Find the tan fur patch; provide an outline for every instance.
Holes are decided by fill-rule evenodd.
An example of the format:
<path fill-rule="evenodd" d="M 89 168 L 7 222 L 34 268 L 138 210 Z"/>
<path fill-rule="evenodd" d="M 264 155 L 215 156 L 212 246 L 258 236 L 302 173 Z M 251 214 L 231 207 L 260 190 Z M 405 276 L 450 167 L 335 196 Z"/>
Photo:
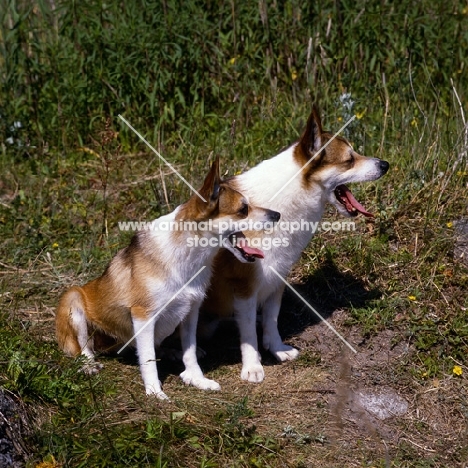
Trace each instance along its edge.
<path fill-rule="evenodd" d="M 251 296 L 255 288 L 257 278 L 256 267 L 256 263 L 241 263 L 228 251 L 223 249 L 216 255 L 213 266 L 215 273 L 212 278 L 210 287 L 207 292 L 207 297 L 202 306 L 202 310 L 217 316 L 230 316 L 233 312 L 233 307 L 234 297 L 247 298 Z"/>
<path fill-rule="evenodd" d="M 147 309 L 143 308 L 145 307 L 137 306 L 135 306 L 131 308 L 131 312 L 132 318 L 135 318 L 141 320 L 145 320 L 148 318 Z"/>

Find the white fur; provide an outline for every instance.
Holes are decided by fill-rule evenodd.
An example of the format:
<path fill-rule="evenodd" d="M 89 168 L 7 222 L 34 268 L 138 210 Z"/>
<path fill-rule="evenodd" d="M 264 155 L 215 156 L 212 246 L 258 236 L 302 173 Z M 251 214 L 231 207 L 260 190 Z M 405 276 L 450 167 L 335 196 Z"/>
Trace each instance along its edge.
<path fill-rule="evenodd" d="M 184 320 L 197 321 L 199 305 L 204 297 L 205 291 L 209 284 L 212 260 L 217 250 L 212 248 L 184 248 L 180 245 L 172 258 L 174 275 L 166 277 L 164 282 L 156 282 L 149 284 L 152 295 L 158 298 L 158 303 L 161 308 L 155 311 L 145 320 L 134 319 L 133 324 L 136 337 L 136 344 L 141 372 L 147 395 L 153 394 L 162 399 L 168 398 L 162 390 L 157 373 L 155 348 L 159 346 L 164 339 L 173 333 L 178 325 Z M 184 358 L 187 369 L 181 376 L 184 382 L 203 389 L 219 390 L 219 385 L 215 382 L 205 378 L 195 358 L 195 363 Z M 204 265 L 205 267 L 189 285 L 184 286 Z M 190 348 L 196 354 L 196 340 Z M 181 269 L 174 266 L 180 265 Z"/>
<path fill-rule="evenodd" d="M 193 304 L 191 312 L 184 320 L 184 326 L 181 327 L 181 335 L 182 347 L 185 351 L 183 354 L 183 361 L 186 369 L 180 376 L 186 385 L 191 385 L 204 390 L 220 390 L 220 385 L 213 380 L 205 378 L 197 360 L 196 330 L 197 326 L 199 309 L 201 303 L 201 299 L 198 303 Z"/>
<path fill-rule="evenodd" d="M 167 337 L 173 333 L 178 325 L 187 317 L 190 321 L 197 320 L 199 306 L 203 299 L 210 280 L 212 260 L 219 249 L 211 247 L 188 246 L 186 241 L 189 236 L 193 236 L 192 232 L 185 232 L 179 236 L 179 242 L 175 243 L 173 233 L 169 231 L 150 231 L 148 234 L 156 250 L 155 254 L 161 270 L 165 273 L 161 279 L 147 278 L 147 287 L 160 309 L 152 311 L 147 320 L 134 319 L 133 323 L 138 357 L 145 388 L 147 394 L 153 394 L 162 399 L 168 398 L 162 390 L 157 373 L 155 349 Z M 205 378 L 197 362 L 193 363 L 190 359 L 192 347 L 191 345 L 186 364 L 187 369 L 181 376 L 185 383 L 189 383 L 201 389 L 219 389 L 219 385 L 215 382 Z M 176 211 L 158 219 L 162 221 L 170 221 L 174 219 Z M 187 286 L 187 282 L 203 267 L 204 268 Z M 212 236 L 215 234 L 207 231 L 203 235 Z M 196 354 L 196 340 L 193 345 Z M 151 249 L 148 249 L 148 255 L 151 255 Z"/>
<path fill-rule="evenodd" d="M 86 359 L 86 361 L 80 370 L 87 374 L 96 374 L 103 368 L 102 364 L 94 360 L 94 348 L 93 337 L 88 335 L 88 326 L 85 314 L 80 307 L 70 309 L 70 316 L 71 322 L 76 330 L 78 342 L 81 348 L 81 353 Z"/>

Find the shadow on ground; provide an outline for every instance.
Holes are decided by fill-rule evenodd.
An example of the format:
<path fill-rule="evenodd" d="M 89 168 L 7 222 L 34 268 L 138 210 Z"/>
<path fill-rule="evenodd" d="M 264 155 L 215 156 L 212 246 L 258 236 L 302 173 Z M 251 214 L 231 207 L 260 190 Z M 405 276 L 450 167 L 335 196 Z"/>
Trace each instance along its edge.
<path fill-rule="evenodd" d="M 380 297 L 382 293 L 379 289 L 375 288 L 369 290 L 364 282 L 349 272 L 341 272 L 336 266 L 332 260 L 328 260 L 300 283 L 289 283 L 323 318 L 328 319 L 337 310 L 350 307 L 364 307 L 371 301 Z M 279 321 L 280 333 L 284 339 L 300 334 L 307 327 L 318 323 L 322 320 L 287 287 L 283 298 Z"/>
<path fill-rule="evenodd" d="M 295 290 L 326 319 L 332 317 L 334 311 L 349 307 L 365 307 L 367 303 L 381 296 L 381 292 L 376 288 L 369 290 L 364 282 L 349 272 L 341 272 L 336 266 L 332 260 L 328 260 L 309 276 L 305 278 L 299 283 L 290 283 Z M 221 323 L 213 336 L 210 340 L 199 339 L 199 345 L 206 353 L 206 357 L 199 360 L 204 372 L 210 372 L 224 366 L 240 363 L 241 359 L 239 334 L 234 319 L 230 319 Z M 322 320 L 287 287 L 283 298 L 279 321 L 279 328 L 282 338 L 286 340 L 299 335 L 308 327 L 316 325 Z M 183 371 L 183 366 L 180 360 L 169 361 L 163 358 L 158 367 L 162 380 L 171 374 L 177 374 Z M 258 340 L 263 364 L 268 366 L 278 364 L 272 355 L 261 348 L 262 337 L 261 318 L 257 323 Z M 181 346 L 173 342 L 169 346 Z"/>

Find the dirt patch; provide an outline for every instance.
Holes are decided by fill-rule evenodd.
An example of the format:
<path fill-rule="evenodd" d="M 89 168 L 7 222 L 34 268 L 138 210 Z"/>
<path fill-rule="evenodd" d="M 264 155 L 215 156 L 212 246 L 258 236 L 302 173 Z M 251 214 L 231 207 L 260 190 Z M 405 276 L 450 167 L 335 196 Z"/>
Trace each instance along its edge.
<path fill-rule="evenodd" d="M 357 327 L 345 327 L 344 323 L 348 317 L 346 311 L 342 310 L 334 313 L 327 321 L 358 351 L 354 355 L 325 324 L 321 323 L 308 327 L 290 342 L 301 348 L 302 352 L 319 354 L 321 368 L 327 371 L 327 381 L 314 386 L 316 391 L 321 390 L 329 410 L 329 416 L 324 430 L 331 443 L 343 448 L 357 450 L 364 440 L 367 448 L 374 447 L 375 451 L 389 465 L 404 446 L 424 459 L 435 457 L 439 460 L 452 460 L 456 451 L 468 447 L 466 406 L 468 401 L 468 391 L 462 380 L 449 376 L 441 380 L 429 379 L 422 384 L 405 373 L 405 369 L 414 357 L 414 351 L 398 330 L 385 330 L 370 337 L 364 337 Z"/>
<path fill-rule="evenodd" d="M 244 421 L 246 427 L 252 424 L 263 438 L 274 437 L 282 447 L 277 456 L 280 464 L 271 466 L 301 467 L 318 466 L 324 468 L 342 466 L 410 466 L 404 460 L 424 460 L 420 466 L 447 467 L 465 467 L 464 460 L 468 459 L 467 417 L 468 393 L 465 377 L 446 375 L 436 380 L 414 375 L 417 354 L 404 330 L 388 329 L 366 336 L 358 325 L 350 326 L 349 305 L 363 307 L 381 292 L 369 290 L 365 284 L 346 273 L 339 273 L 332 264 L 324 266 L 328 271 L 317 270 L 312 281 L 296 287 L 327 319 L 329 323 L 350 343 L 357 353 L 352 353 L 330 329 L 290 295 L 286 295 L 280 321 L 280 330 L 288 343 L 300 349 L 301 353 L 296 361 L 278 364 L 268 352 L 261 351 L 266 377 L 262 384 L 251 384 L 240 380 L 241 360 L 237 328 L 233 320 L 222 325 L 211 342 L 200 343 L 207 353 L 200 363 L 206 375 L 221 384 L 222 392 L 205 392 L 183 385 L 178 375 L 183 369 L 182 363 L 163 358 L 158 364 L 164 390 L 173 400 L 168 404 L 146 399 L 135 354 L 117 358 L 104 357 L 103 377 L 116 381 L 117 392 L 111 399 L 107 417 L 116 424 L 124 421 L 145 421 L 151 417 L 167 417 L 173 412 L 186 411 L 188 421 L 209 426 L 217 413 L 245 398 L 253 414 Z M 18 307 L 18 316 L 30 324 L 31 332 L 45 341 L 54 340 L 53 307 L 39 304 L 37 308 Z M 383 417 L 375 410 L 376 403 L 391 412 Z M 331 273 L 334 282 L 329 289 L 325 287 Z"/>

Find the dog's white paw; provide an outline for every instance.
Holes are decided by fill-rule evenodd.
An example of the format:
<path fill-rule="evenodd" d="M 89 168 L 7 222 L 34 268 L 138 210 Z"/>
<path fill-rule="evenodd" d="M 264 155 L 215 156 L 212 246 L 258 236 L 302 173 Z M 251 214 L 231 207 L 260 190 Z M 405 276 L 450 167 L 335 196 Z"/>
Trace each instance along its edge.
<path fill-rule="evenodd" d="M 186 385 L 190 385 L 203 390 L 208 390 L 219 391 L 221 388 L 219 384 L 216 381 L 208 379 L 203 376 L 196 375 L 192 375 L 192 373 L 186 370 L 180 374 L 181 378 Z"/>
<path fill-rule="evenodd" d="M 146 388 L 146 395 L 149 396 L 154 396 L 161 400 L 163 400 L 170 401 L 169 397 L 161 390 L 156 389 L 152 386 L 150 386 Z"/>
<path fill-rule="evenodd" d="M 93 375 L 97 374 L 102 370 L 104 366 L 100 363 L 93 360 L 89 360 L 81 367 L 80 371 L 88 375 Z"/>
<path fill-rule="evenodd" d="M 254 383 L 261 383 L 264 379 L 264 370 L 262 364 L 254 364 L 256 365 L 245 366 L 242 368 L 241 375 L 241 379 Z"/>
<path fill-rule="evenodd" d="M 294 360 L 299 356 L 300 352 L 296 348 L 286 345 L 283 344 L 281 348 L 276 350 L 271 350 L 270 348 L 270 351 L 275 357 L 278 361 L 282 362 Z"/>
<path fill-rule="evenodd" d="M 163 400 L 170 401 L 169 397 L 162 391 L 161 386 L 161 381 L 157 381 L 153 383 L 147 383 L 145 386 L 146 395 L 149 396 L 154 396 L 161 400 Z"/>

